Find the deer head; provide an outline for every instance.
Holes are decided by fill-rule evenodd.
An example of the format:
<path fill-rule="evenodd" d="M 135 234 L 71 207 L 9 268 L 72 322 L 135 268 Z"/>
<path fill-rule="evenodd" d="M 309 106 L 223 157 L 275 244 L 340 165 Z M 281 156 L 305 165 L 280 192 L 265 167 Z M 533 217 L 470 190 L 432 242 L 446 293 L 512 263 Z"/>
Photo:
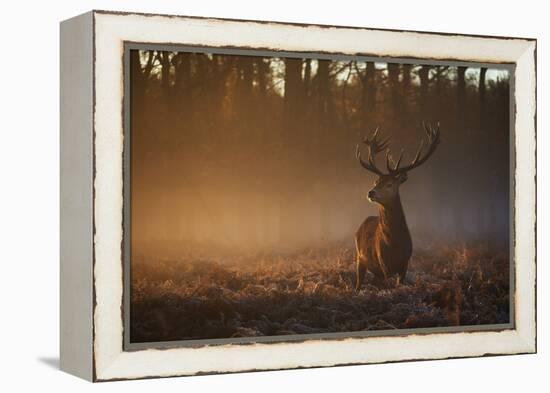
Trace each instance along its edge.
<path fill-rule="evenodd" d="M 430 125 L 423 124 L 427 137 L 427 148 L 424 153 L 424 140 L 422 140 L 414 158 L 409 165 L 401 166 L 404 150 L 403 148 L 396 162 L 390 154 L 389 143 L 389 138 L 382 141 L 378 139 L 378 134 L 379 128 L 376 129 L 370 138 L 366 137 L 363 142 L 367 147 L 367 157 L 366 161 L 362 159 L 359 144 L 356 148 L 356 156 L 361 165 L 366 169 L 378 176 L 374 183 L 373 187 L 368 193 L 367 198 L 372 202 L 385 206 L 398 198 L 399 194 L 399 186 L 407 180 L 407 173 L 411 170 L 425 163 L 435 150 L 440 141 L 439 122 L 435 128 Z M 382 172 L 376 165 L 375 161 L 376 155 L 386 149 L 386 165 L 387 173 Z"/>

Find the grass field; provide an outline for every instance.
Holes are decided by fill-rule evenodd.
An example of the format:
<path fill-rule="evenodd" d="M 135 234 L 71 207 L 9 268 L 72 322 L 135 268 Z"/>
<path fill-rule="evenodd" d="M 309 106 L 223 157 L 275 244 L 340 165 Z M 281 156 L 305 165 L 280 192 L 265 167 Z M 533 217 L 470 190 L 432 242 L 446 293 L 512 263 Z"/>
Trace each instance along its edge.
<path fill-rule="evenodd" d="M 178 260 L 156 260 L 134 259 L 132 267 L 131 308 L 131 342 L 141 342 L 339 332 L 504 323 L 509 322 L 509 261 L 507 252 L 489 251 L 488 247 L 479 245 L 436 246 L 414 251 L 405 284 L 397 285 L 390 280 L 383 289 L 367 285 L 359 292 L 354 291 L 355 269 L 353 248 L 347 245 L 339 245 L 325 250 L 311 250 L 285 256 L 259 255 L 220 261 L 189 258 Z"/>

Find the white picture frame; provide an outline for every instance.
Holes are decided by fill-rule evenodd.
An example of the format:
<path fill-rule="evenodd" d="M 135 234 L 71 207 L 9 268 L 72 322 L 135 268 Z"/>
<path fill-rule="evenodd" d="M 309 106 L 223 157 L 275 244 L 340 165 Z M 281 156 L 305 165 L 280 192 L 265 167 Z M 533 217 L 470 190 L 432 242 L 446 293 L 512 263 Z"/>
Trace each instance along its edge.
<path fill-rule="evenodd" d="M 536 351 L 536 39 L 491 37 L 374 29 L 229 20 L 176 16 L 93 11 L 61 23 L 61 369 L 91 381 L 98 381 L 313 367 L 527 353 Z M 417 58 L 433 60 L 509 64 L 514 66 L 515 131 L 514 214 L 514 322 L 512 328 L 498 331 L 472 331 L 368 337 L 351 337 L 327 340 L 314 339 L 298 342 L 209 345 L 160 349 L 124 349 L 124 319 L 123 206 L 124 184 L 123 165 L 124 143 L 124 43 L 168 44 L 207 47 L 253 49 L 288 52 L 306 52 L 396 58 Z"/>

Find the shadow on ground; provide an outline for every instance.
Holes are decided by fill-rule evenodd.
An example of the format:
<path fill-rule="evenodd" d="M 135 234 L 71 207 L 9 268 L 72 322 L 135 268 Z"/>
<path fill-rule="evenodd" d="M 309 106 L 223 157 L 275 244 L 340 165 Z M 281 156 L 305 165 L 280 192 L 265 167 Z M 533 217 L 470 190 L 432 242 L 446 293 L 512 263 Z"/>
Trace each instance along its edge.
<path fill-rule="evenodd" d="M 39 357 L 37 360 L 41 363 L 51 368 L 58 370 L 60 366 L 59 367 L 60 362 L 59 357 Z"/>

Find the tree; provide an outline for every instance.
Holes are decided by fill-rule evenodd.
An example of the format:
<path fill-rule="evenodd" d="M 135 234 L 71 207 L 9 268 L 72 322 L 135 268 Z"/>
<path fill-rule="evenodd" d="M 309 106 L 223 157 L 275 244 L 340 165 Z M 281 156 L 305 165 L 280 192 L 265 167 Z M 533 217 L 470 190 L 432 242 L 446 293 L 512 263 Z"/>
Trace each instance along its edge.
<path fill-rule="evenodd" d="M 479 124 L 480 128 L 484 128 L 486 107 L 486 79 L 487 67 L 481 67 L 480 70 L 478 88 L 479 110 Z"/>
<path fill-rule="evenodd" d="M 304 80 L 303 79 L 304 89 L 304 93 L 305 97 L 309 97 L 311 88 L 312 70 L 311 64 L 312 58 L 307 58 L 309 59 L 305 59 Z"/>
<path fill-rule="evenodd" d="M 285 58 L 283 118 L 282 125 L 281 136 L 283 151 L 291 156 L 284 160 L 281 160 L 282 176 L 281 175 L 282 182 L 279 188 L 281 196 L 279 203 L 279 233 L 280 245 L 283 249 L 288 247 L 299 233 L 298 226 L 296 223 L 296 180 L 293 174 L 295 174 L 297 169 L 292 167 L 293 159 L 296 149 L 299 144 L 299 132 L 301 124 L 303 111 L 302 110 L 303 85 L 302 80 L 302 59 L 292 58 Z"/>
<path fill-rule="evenodd" d="M 371 115 L 375 113 L 376 107 L 376 100 L 377 86 L 375 82 L 376 76 L 375 74 L 376 70 L 374 62 L 366 62 L 364 71 L 361 70 L 356 62 L 354 67 L 361 84 L 360 103 L 360 130 L 366 130 Z"/>
<path fill-rule="evenodd" d="M 429 111 L 429 78 L 430 66 L 426 65 L 422 65 L 418 71 L 420 82 L 420 110 L 422 119 L 427 119 Z"/>
<path fill-rule="evenodd" d="M 459 128 L 463 128 L 465 124 L 466 120 L 466 116 L 464 115 L 464 111 L 466 108 L 466 85 L 465 76 L 467 67 L 463 66 L 457 66 L 457 105 L 456 118 L 457 124 Z"/>
<path fill-rule="evenodd" d="M 410 115 L 409 110 L 409 103 L 411 96 L 412 85 L 411 84 L 411 80 L 412 64 L 404 64 L 400 67 L 402 68 L 401 97 L 403 97 L 402 102 L 402 111 L 406 121 L 408 124 Z"/>
<path fill-rule="evenodd" d="M 330 213 L 328 205 L 328 200 L 327 179 L 331 179 L 331 167 L 327 165 L 325 159 L 326 155 L 330 149 L 328 135 L 327 135 L 331 120 L 331 105 L 329 71 L 330 62 L 327 60 L 318 60 L 317 83 L 317 128 L 317 143 L 318 149 L 317 153 L 318 171 L 316 175 L 318 182 L 317 187 L 319 191 L 320 195 L 318 199 L 319 209 L 320 228 L 319 233 L 321 243 L 325 241 L 330 237 Z"/>
<path fill-rule="evenodd" d="M 402 95 L 400 94 L 399 79 L 399 64 L 393 63 L 387 63 L 388 76 L 388 80 L 390 91 L 390 96 L 393 110 L 394 118 L 398 125 L 402 124 Z"/>
<path fill-rule="evenodd" d="M 166 99 L 170 102 L 169 98 L 170 96 L 169 92 L 170 90 L 170 74 L 172 65 L 171 62 L 171 53 L 166 51 L 160 51 L 159 54 L 159 59 L 162 69 L 161 75 L 162 87 Z"/>

